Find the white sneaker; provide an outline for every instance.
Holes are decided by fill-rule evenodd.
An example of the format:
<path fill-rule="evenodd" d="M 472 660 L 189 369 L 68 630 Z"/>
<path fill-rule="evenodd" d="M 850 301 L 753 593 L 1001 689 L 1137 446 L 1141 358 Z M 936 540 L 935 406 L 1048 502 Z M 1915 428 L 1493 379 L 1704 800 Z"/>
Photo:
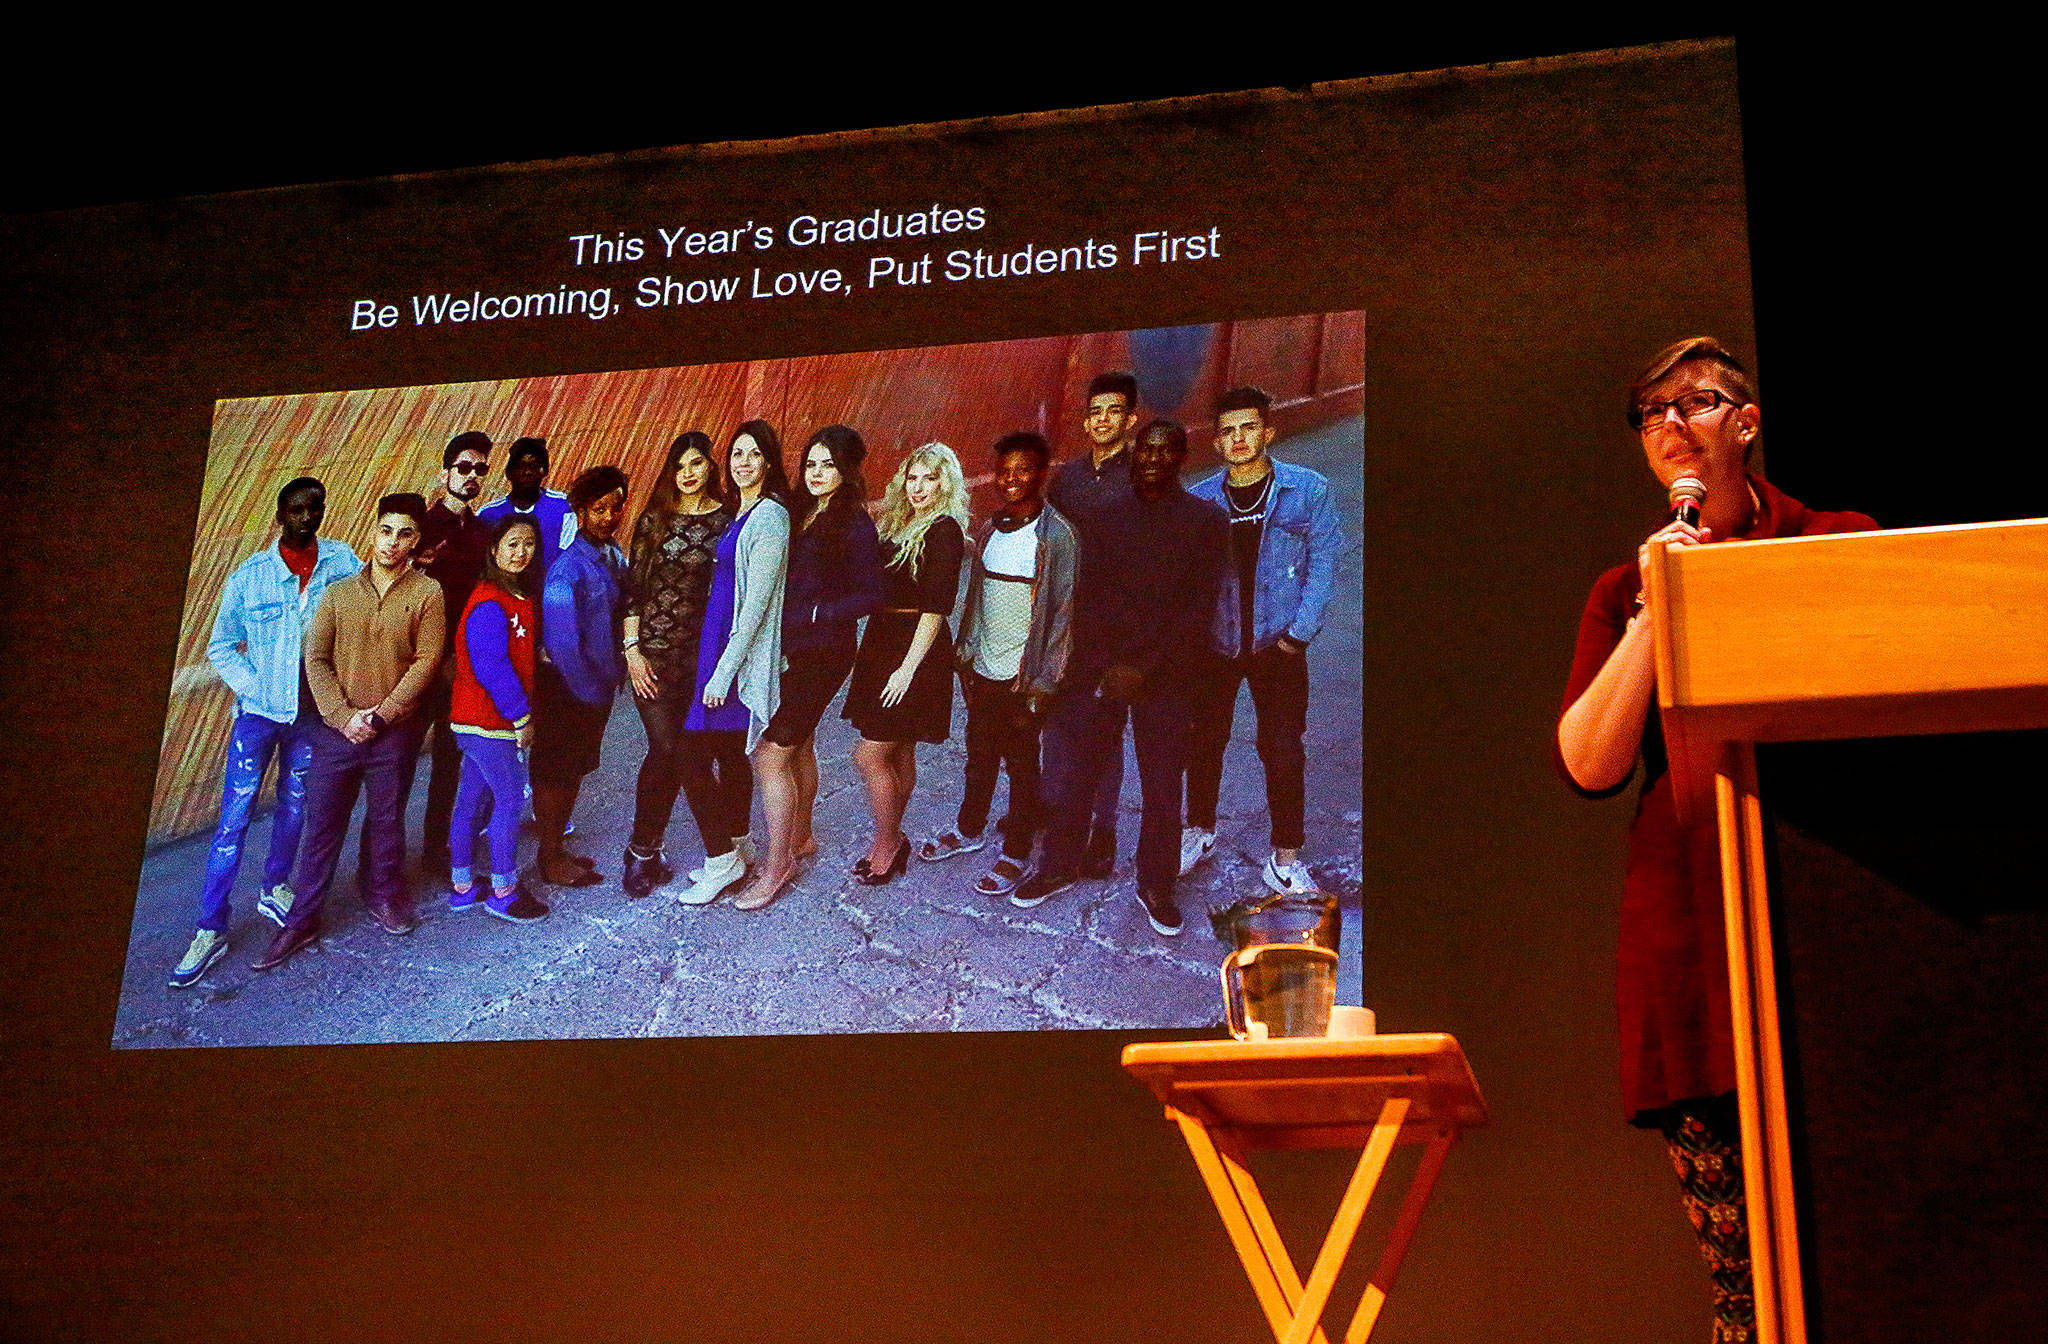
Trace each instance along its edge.
<path fill-rule="evenodd" d="M 1276 894 L 1287 895 L 1303 895 L 1314 894 L 1318 889 L 1306 865 L 1298 859 L 1286 865 L 1279 864 L 1276 856 L 1268 859 L 1262 872 L 1262 878 L 1266 886 Z"/>
<path fill-rule="evenodd" d="M 1183 828 L 1180 844 L 1179 875 L 1185 876 L 1211 853 L 1218 839 L 1214 830 L 1189 826 Z"/>
<path fill-rule="evenodd" d="M 688 905 L 706 905 L 715 901 L 722 892 L 745 875 L 747 864 L 737 849 L 707 861 L 694 883 L 677 896 L 677 902 Z"/>

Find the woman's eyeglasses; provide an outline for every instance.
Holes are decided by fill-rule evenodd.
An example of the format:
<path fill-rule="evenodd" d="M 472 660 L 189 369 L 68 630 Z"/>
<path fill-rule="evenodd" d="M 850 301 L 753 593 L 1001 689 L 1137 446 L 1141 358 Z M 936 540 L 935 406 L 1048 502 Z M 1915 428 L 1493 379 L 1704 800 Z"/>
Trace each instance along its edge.
<path fill-rule="evenodd" d="M 1676 410 L 1681 420 L 1690 421 L 1709 412 L 1721 404 L 1736 405 L 1735 401 L 1717 389 L 1704 389 L 1690 392 L 1666 402 L 1644 404 L 1633 408 L 1628 413 L 1627 420 L 1631 429 L 1640 432 L 1647 426 L 1653 426 L 1666 420 L 1668 411 Z"/>

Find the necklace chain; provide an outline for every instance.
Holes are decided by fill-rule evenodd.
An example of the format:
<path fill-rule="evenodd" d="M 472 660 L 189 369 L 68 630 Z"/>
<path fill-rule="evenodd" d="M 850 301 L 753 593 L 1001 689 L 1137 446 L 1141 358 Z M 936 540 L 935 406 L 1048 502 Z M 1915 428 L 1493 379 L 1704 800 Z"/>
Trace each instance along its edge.
<path fill-rule="evenodd" d="M 1249 504 L 1240 506 L 1232 495 L 1232 489 L 1225 489 L 1225 496 L 1232 513 L 1240 515 L 1248 515 L 1257 511 L 1263 507 L 1270 493 L 1275 474 L 1269 471 L 1262 482 L 1259 493 Z"/>

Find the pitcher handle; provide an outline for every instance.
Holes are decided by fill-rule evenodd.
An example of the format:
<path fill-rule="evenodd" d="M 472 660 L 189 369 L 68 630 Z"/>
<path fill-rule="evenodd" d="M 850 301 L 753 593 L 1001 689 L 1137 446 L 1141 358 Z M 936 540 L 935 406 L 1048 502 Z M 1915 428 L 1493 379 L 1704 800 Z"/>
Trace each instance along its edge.
<path fill-rule="evenodd" d="M 1233 994 L 1231 971 L 1240 954 L 1235 950 L 1226 955 L 1219 969 L 1219 975 L 1226 1011 L 1226 1026 L 1233 1038 L 1240 1040 L 1248 1040 L 1249 1032 L 1241 1009 L 1240 996 Z"/>
<path fill-rule="evenodd" d="M 1260 943 L 1228 953 L 1218 970 L 1226 1008 L 1226 1025 L 1235 1039 L 1250 1040 L 1248 1019 L 1242 1009 L 1241 984 L 1241 968 L 1256 959 L 1261 952 L 1274 948 L 1293 950 L 1306 946 L 1319 953 L 1327 952 L 1333 962 L 1338 954 L 1310 945 L 1287 943 Z M 1239 994 L 1233 996 L 1231 974 L 1233 964 L 1239 968 Z"/>

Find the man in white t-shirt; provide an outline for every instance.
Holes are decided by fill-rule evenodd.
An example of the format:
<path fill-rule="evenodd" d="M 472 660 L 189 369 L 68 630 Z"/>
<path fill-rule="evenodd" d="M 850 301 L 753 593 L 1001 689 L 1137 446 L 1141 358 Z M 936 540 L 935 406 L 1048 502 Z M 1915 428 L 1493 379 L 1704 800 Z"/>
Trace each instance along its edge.
<path fill-rule="evenodd" d="M 1030 875 L 1032 847 L 1041 825 L 1039 733 L 1042 712 L 1058 688 L 1071 650 L 1071 611 L 1077 551 L 1074 529 L 1065 517 L 1043 499 L 1051 449 L 1042 435 L 1022 431 L 1004 436 L 994 445 L 995 484 L 1003 507 L 975 530 L 964 612 L 956 652 L 967 710 L 965 786 L 956 826 L 924 841 L 918 855 L 933 862 L 981 849 L 999 767 L 1009 773 L 1009 808 L 999 827 L 1005 838 L 1002 855 L 975 887 L 984 896 L 1005 896 Z"/>

